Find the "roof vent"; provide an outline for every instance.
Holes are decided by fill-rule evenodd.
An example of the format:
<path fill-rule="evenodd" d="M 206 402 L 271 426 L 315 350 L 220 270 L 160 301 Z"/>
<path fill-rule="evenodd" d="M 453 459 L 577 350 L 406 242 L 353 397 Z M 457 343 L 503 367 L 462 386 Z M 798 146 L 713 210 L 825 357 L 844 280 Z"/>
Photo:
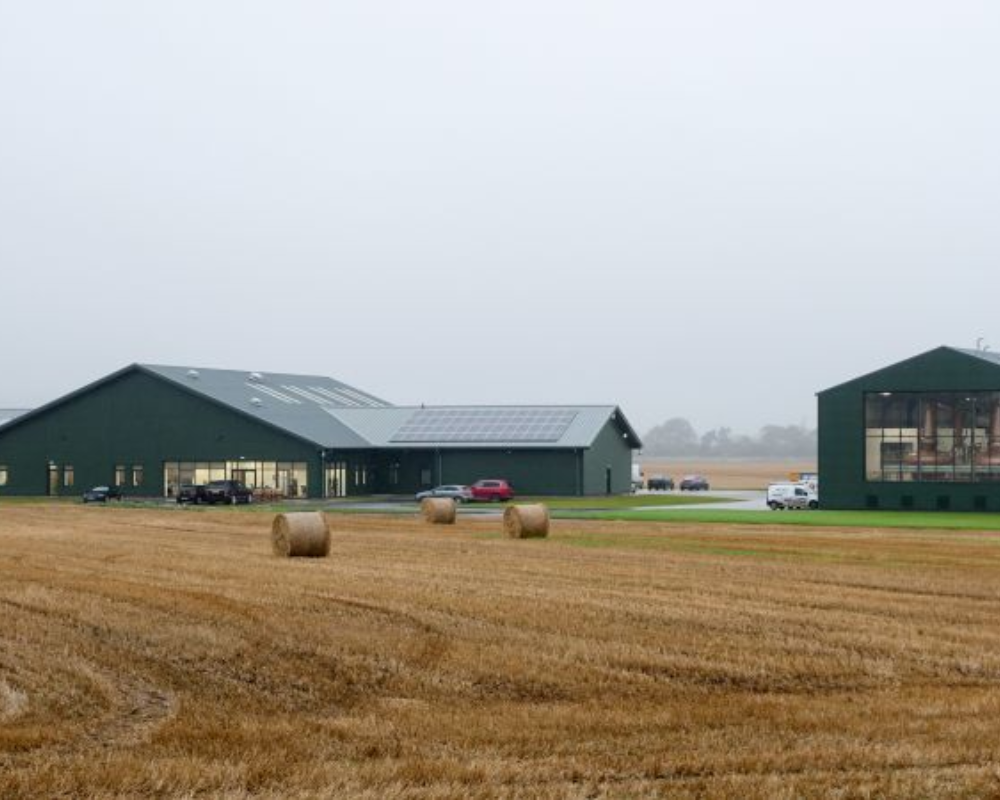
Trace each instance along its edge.
<path fill-rule="evenodd" d="M 252 397 L 249 403 L 255 407 L 261 407 L 263 404 L 262 400 L 258 397 Z"/>
<path fill-rule="evenodd" d="M 263 375 L 258 372 L 251 372 L 249 375 L 249 380 L 254 381 L 263 381 Z"/>
<path fill-rule="evenodd" d="M 186 374 L 189 378 L 193 379 L 197 379 L 199 376 L 199 372 L 195 369 L 189 369 Z"/>

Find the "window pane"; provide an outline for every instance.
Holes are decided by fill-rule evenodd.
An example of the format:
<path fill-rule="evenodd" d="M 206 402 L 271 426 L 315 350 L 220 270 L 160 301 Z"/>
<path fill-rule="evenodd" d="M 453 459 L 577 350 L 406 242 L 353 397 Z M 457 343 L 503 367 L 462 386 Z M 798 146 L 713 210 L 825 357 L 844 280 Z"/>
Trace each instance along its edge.
<path fill-rule="evenodd" d="M 866 448 L 865 453 L 866 480 L 873 481 L 969 482 L 1000 479 L 1000 392 L 954 393 L 950 392 L 910 393 L 881 392 L 865 395 Z"/>

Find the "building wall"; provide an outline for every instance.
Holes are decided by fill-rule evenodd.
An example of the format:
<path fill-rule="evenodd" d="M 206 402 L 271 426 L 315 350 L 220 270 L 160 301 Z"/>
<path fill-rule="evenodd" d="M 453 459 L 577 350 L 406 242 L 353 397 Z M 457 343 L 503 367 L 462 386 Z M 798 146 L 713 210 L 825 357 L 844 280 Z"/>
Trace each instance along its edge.
<path fill-rule="evenodd" d="M 469 484 L 483 478 L 503 478 L 511 481 L 518 495 L 546 495 L 571 496 L 584 494 L 599 495 L 606 493 L 606 467 L 612 467 L 612 493 L 626 493 L 630 491 L 632 451 L 625 442 L 615 424 L 608 422 L 591 449 L 563 449 L 509 448 L 373 451 L 338 456 L 331 451 L 327 458 L 364 459 L 373 475 L 368 492 L 379 494 L 410 494 L 440 484 Z M 389 481 L 393 463 L 398 464 L 398 484 Z"/>
<path fill-rule="evenodd" d="M 436 483 L 470 483 L 483 478 L 503 478 L 511 482 L 516 493 L 522 495 L 574 495 L 580 492 L 579 488 L 576 451 L 570 450 L 512 449 L 499 449 L 463 450 L 442 450 L 435 457 Z"/>
<path fill-rule="evenodd" d="M 988 511 L 1000 511 L 1000 485 L 989 483 L 919 482 L 895 482 L 867 481 L 865 477 L 865 436 L 864 397 L 866 393 L 892 392 L 1000 391 L 1000 366 L 943 347 L 821 393 L 818 400 L 820 492 L 822 507 L 828 509 L 863 509 L 875 507 L 900 511 L 904 506 L 904 497 L 909 499 L 914 510 L 937 510 L 941 498 L 946 498 L 950 510 L 971 511 L 984 502 Z"/>
<path fill-rule="evenodd" d="M 583 452 L 583 495 L 599 495 L 608 493 L 608 469 L 611 474 L 611 494 L 623 494 L 631 491 L 631 478 L 632 450 L 614 421 L 609 421 L 603 428 L 591 447 Z"/>
<path fill-rule="evenodd" d="M 141 487 L 124 486 L 125 493 L 140 496 L 161 496 L 163 492 L 163 461 L 220 461 L 246 459 L 285 461 L 304 461 L 309 465 L 309 496 L 321 496 L 319 451 L 301 441 L 138 371 L 131 371 L 19 424 L 0 430 L 0 463 L 9 467 L 8 485 L 0 488 L 0 495 L 46 495 L 48 463 L 60 466 L 74 466 L 74 487 L 60 489 L 61 494 L 77 496 L 90 486 L 114 484 L 114 467 L 121 463 L 130 472 L 134 465 L 144 466 L 144 481 Z"/>
<path fill-rule="evenodd" d="M 0 464 L 8 468 L 8 484 L 0 488 L 0 495 L 47 495 L 48 464 L 58 465 L 60 480 L 66 464 L 74 468 L 74 486 L 66 488 L 60 483 L 57 494 L 76 497 L 93 485 L 115 485 L 115 465 L 125 465 L 127 480 L 134 466 L 142 465 L 144 476 L 142 486 L 123 485 L 124 493 L 135 496 L 163 496 L 163 462 L 283 461 L 306 462 L 308 469 L 308 495 L 313 498 L 325 497 L 327 477 L 319 448 L 136 369 L 127 371 L 19 424 L 0 429 Z M 614 422 L 609 421 L 590 449 L 484 449 L 383 451 L 357 450 L 325 452 L 326 463 L 343 464 L 347 494 L 408 494 L 439 483 L 470 483 L 481 478 L 507 478 L 518 494 L 560 495 L 605 494 L 607 465 L 612 467 L 612 492 L 623 493 L 630 490 L 631 452 Z M 357 482 L 357 475 L 367 475 L 364 485 Z M 390 482 L 392 472 L 398 472 L 398 483 Z"/>

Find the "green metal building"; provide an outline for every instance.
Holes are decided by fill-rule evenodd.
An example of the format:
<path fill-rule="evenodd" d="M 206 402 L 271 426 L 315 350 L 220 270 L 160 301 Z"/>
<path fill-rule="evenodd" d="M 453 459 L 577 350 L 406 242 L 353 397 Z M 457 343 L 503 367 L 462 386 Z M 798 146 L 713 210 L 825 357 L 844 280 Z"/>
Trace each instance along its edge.
<path fill-rule="evenodd" d="M 860 509 L 1000 511 L 1000 356 L 989 352 L 941 347 L 819 393 L 819 464 L 822 506 L 829 509 Z"/>
<path fill-rule="evenodd" d="M 311 498 L 377 494 L 406 494 L 441 483 L 469 483 L 481 478 L 506 478 L 519 494 L 592 495 L 629 491 L 632 453 L 642 443 L 617 406 L 504 406 L 400 407 L 328 377 L 134 364 L 30 412 L 11 414 L 0 426 L 0 495 L 77 495 L 92 485 L 120 486 L 126 495 L 174 497 L 180 484 L 239 479 L 264 496 Z"/>

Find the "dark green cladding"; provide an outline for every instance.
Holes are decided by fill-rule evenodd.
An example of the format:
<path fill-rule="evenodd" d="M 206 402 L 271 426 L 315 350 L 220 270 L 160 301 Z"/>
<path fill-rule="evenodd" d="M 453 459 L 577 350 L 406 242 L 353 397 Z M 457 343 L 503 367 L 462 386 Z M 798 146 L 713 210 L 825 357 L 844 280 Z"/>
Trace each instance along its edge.
<path fill-rule="evenodd" d="M 1000 363 L 948 347 L 942 347 L 827 390 L 818 394 L 819 462 L 822 507 L 829 509 L 862 509 L 874 507 L 899 510 L 905 508 L 928 510 L 938 509 L 942 498 L 947 498 L 948 509 L 958 511 L 984 510 L 978 503 L 985 502 L 987 510 L 1000 511 L 1000 485 L 992 483 L 922 482 L 897 482 L 867 481 L 865 475 L 865 437 L 864 398 L 867 393 L 898 392 L 955 392 L 1000 391 Z M 904 507 L 904 497 L 913 505 Z"/>
<path fill-rule="evenodd" d="M 46 495 L 48 465 L 72 465 L 75 474 L 73 489 L 59 489 L 62 494 L 77 495 L 88 486 L 113 484 L 115 465 L 143 465 L 145 476 L 142 487 L 122 487 L 126 493 L 147 496 L 163 495 L 163 462 L 168 461 L 223 461 L 241 458 L 307 462 L 309 473 L 309 493 L 315 496 L 321 489 L 319 448 L 177 387 L 136 368 L 89 389 L 0 431 L 0 462 L 9 468 L 8 484 L 0 492 L 13 495 Z"/>
<path fill-rule="evenodd" d="M 589 449 L 417 449 L 323 450 L 320 446 L 178 386 L 139 367 L 132 367 L 52 404 L 0 430 L 0 464 L 8 468 L 8 484 L 0 489 L 0 495 L 38 496 L 46 494 L 49 464 L 74 467 L 74 487 L 58 489 L 63 494 L 76 497 L 89 486 L 114 484 L 116 465 L 143 467 L 144 481 L 140 487 L 122 487 L 126 493 L 138 496 L 163 496 L 164 490 L 163 462 L 185 461 L 212 462 L 247 460 L 306 462 L 309 497 L 323 497 L 324 462 L 347 464 L 348 493 L 411 493 L 432 483 L 471 482 L 480 478 L 494 477 L 510 479 L 519 494 L 562 495 L 605 494 L 609 475 L 613 494 L 630 490 L 631 447 L 621 423 L 608 419 Z M 368 485 L 355 485 L 356 465 L 367 469 Z M 389 483 L 392 474 L 398 474 L 398 482 Z"/>

